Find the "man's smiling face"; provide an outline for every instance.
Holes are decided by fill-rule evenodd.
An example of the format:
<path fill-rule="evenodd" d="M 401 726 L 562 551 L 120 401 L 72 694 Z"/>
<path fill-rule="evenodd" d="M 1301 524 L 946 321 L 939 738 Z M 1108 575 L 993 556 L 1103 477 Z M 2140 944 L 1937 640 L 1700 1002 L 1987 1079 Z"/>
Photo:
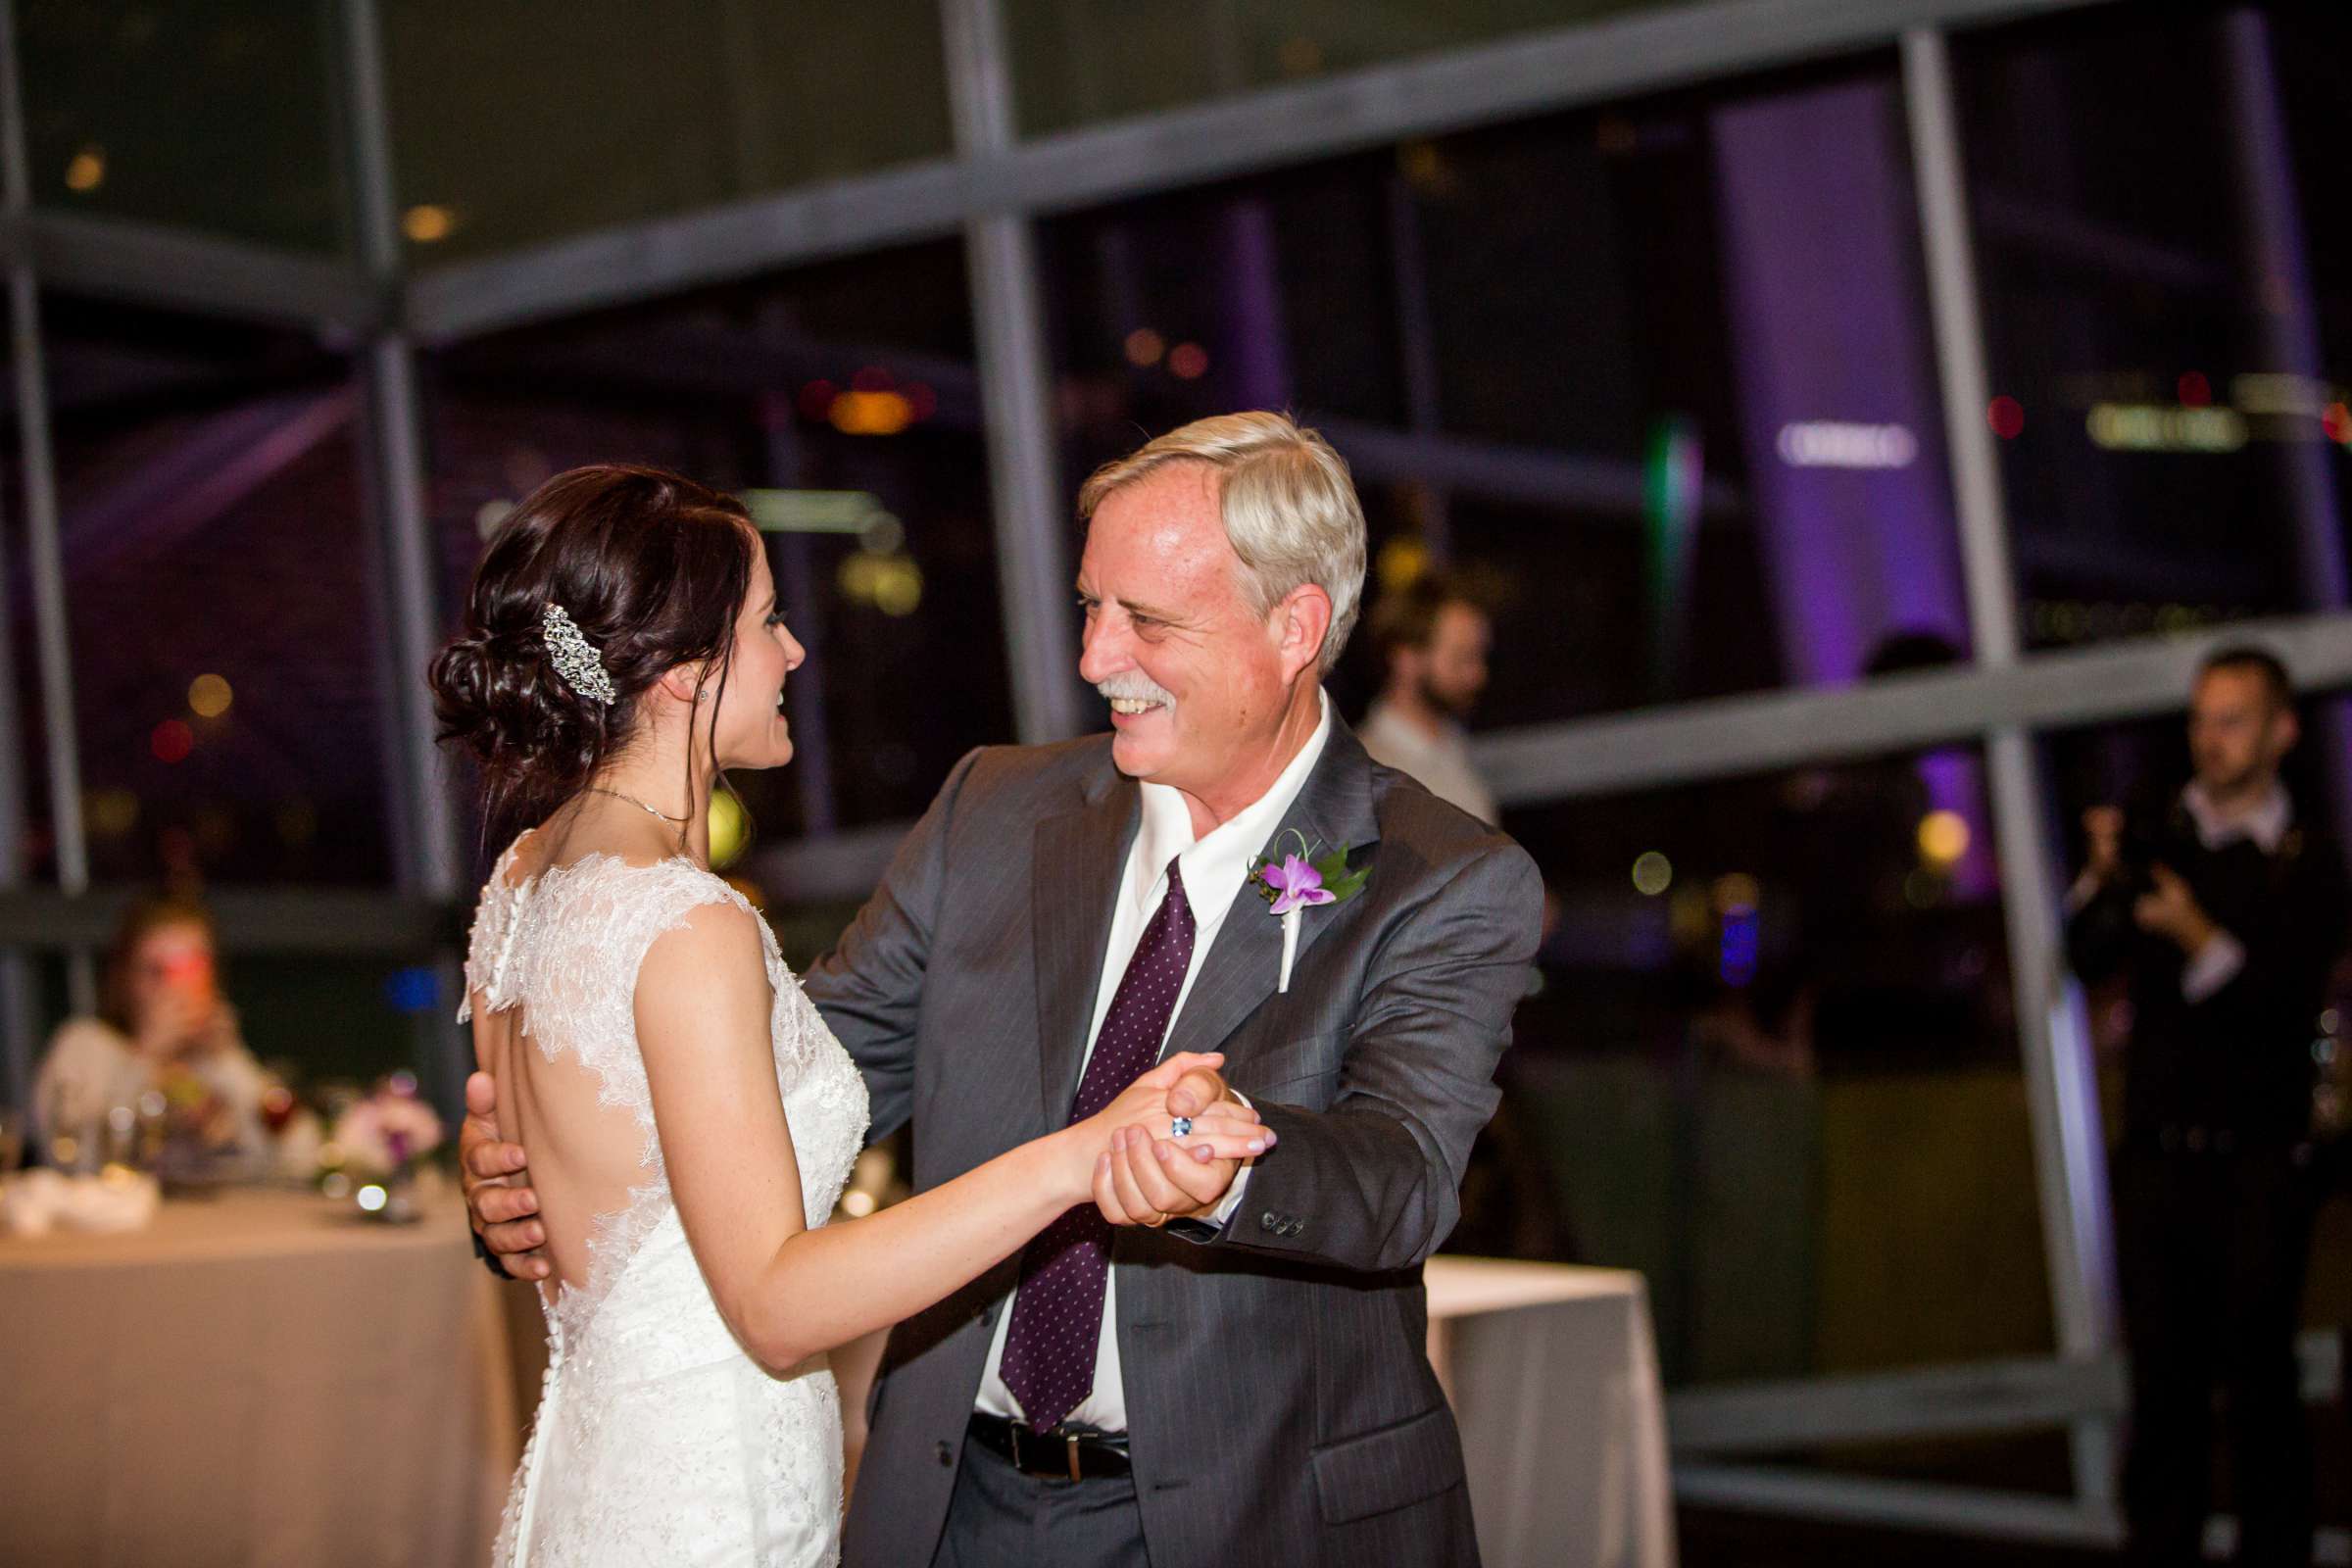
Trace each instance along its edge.
<path fill-rule="evenodd" d="M 1085 619 L 1080 675 L 1112 700 L 1113 760 L 1122 772 L 1208 799 L 1224 793 L 1220 787 L 1264 753 L 1281 723 L 1287 693 L 1281 657 L 1280 612 L 1259 616 L 1242 587 L 1241 564 L 1224 532 L 1216 471 L 1201 463 L 1172 463 L 1104 497 L 1090 525 L 1077 583 Z"/>

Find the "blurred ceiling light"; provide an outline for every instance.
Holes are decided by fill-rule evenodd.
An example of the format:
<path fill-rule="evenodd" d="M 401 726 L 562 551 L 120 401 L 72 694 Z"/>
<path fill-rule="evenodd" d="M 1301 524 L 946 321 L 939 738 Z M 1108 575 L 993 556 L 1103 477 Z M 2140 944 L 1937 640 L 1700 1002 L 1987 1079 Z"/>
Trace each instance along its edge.
<path fill-rule="evenodd" d="M 1669 858 L 1660 852 L 1650 851 L 1641 855 L 1634 863 L 1632 877 L 1636 889 L 1645 897 L 1656 897 L 1663 894 L 1670 888 L 1673 878 L 1673 870 Z"/>
<path fill-rule="evenodd" d="M 919 569 L 909 557 L 883 557 L 884 565 L 874 583 L 874 604 L 886 614 L 898 619 L 911 615 L 920 605 L 923 583 Z"/>
<path fill-rule="evenodd" d="M 1778 434 L 1777 447 L 1783 462 L 1792 467 L 1827 467 L 1856 469 L 1897 469 L 1909 466 L 1918 453 L 1918 440 L 1908 428 L 1898 423 L 1879 424 L 1819 420 L 1786 423 Z"/>
<path fill-rule="evenodd" d="M 748 844 L 749 822 L 738 801 L 725 791 L 713 791 L 708 808 L 707 820 L 709 862 L 713 869 L 723 869 L 739 858 Z"/>
<path fill-rule="evenodd" d="M 1754 876 L 1743 872 L 1733 872 L 1717 878 L 1712 889 L 1713 903 L 1716 912 L 1727 917 L 1754 914 L 1760 900 L 1760 885 Z"/>
<path fill-rule="evenodd" d="M 835 396 L 829 411 L 830 422 L 846 435 L 891 435 L 901 432 L 913 422 L 914 411 L 910 400 L 901 392 L 852 390 Z"/>
<path fill-rule="evenodd" d="M 136 825 L 140 804 L 138 798 L 127 789 L 110 788 L 92 792 L 84 808 L 90 831 L 98 837 L 117 838 L 125 835 Z"/>
<path fill-rule="evenodd" d="M 1168 355 L 1168 367 L 1172 374 L 1181 379 L 1196 379 L 1204 374 L 1208 367 L 1208 355 L 1199 343 L 1187 342 L 1176 346 Z"/>
<path fill-rule="evenodd" d="M 837 583 L 844 595 L 855 602 L 865 603 L 896 618 L 911 614 L 920 604 L 923 582 L 921 571 L 911 558 L 902 555 L 885 555 L 862 549 L 844 559 L 837 575 Z"/>
<path fill-rule="evenodd" d="M 1987 422 L 1994 434 L 2004 440 L 2016 438 L 2023 430 L 2025 410 L 2016 398 L 2003 394 L 1992 398 L 1987 408 Z"/>
<path fill-rule="evenodd" d="M 746 489 L 739 495 L 757 527 L 766 532 L 856 534 L 866 550 L 882 554 L 894 553 L 904 541 L 904 527 L 872 492 L 849 490 Z"/>
<path fill-rule="evenodd" d="M 233 700 L 232 688 L 225 678 L 214 673 L 204 673 L 196 677 L 189 687 L 187 701 L 191 711 L 203 718 L 216 718 L 227 711 Z"/>
<path fill-rule="evenodd" d="M 153 757 L 170 765 L 184 760 L 192 752 L 194 744 L 194 733 L 184 721 L 175 718 L 164 720 L 155 726 L 150 737 L 150 747 Z"/>
<path fill-rule="evenodd" d="M 2209 406 L 2213 401 L 2209 378 L 2200 371 L 2189 370 L 2183 372 L 2178 377 L 2176 389 L 2179 402 L 2186 407 L 2201 408 Z"/>
<path fill-rule="evenodd" d="M 457 226 L 456 215 L 450 208 L 433 204 L 421 204 L 407 210 L 401 222 L 407 239 L 419 244 L 433 243 L 447 238 Z"/>
<path fill-rule="evenodd" d="M 93 143 L 84 146 L 69 161 L 64 181 L 70 190 L 79 193 L 94 191 L 103 183 L 107 171 L 107 157 L 103 147 Z"/>
<path fill-rule="evenodd" d="M 477 534 L 482 540 L 487 541 L 505 519 L 514 512 L 515 505 L 514 501 L 501 498 L 485 502 L 477 511 L 474 518 Z"/>
<path fill-rule="evenodd" d="M 2244 447 L 2248 437 L 2246 420 L 2236 410 L 2226 408 L 2194 408 L 2100 403 L 2092 405 L 2085 421 L 2089 438 L 2102 449 L 2122 451 L 2229 453 Z"/>
<path fill-rule="evenodd" d="M 1947 809 L 1930 811 L 1922 820 L 1917 833 L 1918 848 L 1923 860 L 1935 867 L 1950 867 L 1966 855 L 1972 840 L 1968 822 L 1958 812 Z"/>
<path fill-rule="evenodd" d="M 1165 344 L 1161 334 L 1150 327 L 1140 327 L 1128 333 L 1124 341 L 1124 354 L 1130 364 L 1139 368 L 1146 368 L 1158 363 L 1165 351 Z"/>
<path fill-rule="evenodd" d="M 1375 560 L 1375 575 L 1383 591 L 1393 593 L 1404 589 L 1424 575 L 1431 567 L 1430 550 L 1421 538 L 1411 535 L 1397 535 L 1382 545 Z"/>

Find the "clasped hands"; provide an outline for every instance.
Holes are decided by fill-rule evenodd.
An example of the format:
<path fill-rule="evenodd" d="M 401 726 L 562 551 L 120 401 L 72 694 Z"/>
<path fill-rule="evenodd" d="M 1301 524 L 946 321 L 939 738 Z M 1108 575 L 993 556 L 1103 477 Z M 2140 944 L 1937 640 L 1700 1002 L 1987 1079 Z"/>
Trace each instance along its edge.
<path fill-rule="evenodd" d="M 1094 1164 L 1092 1196 L 1102 1218 L 1114 1225 L 1161 1226 L 1172 1218 L 1193 1218 L 1212 1212 L 1223 1200 L 1238 1173 L 1278 1141 L 1250 1106 L 1232 1095 L 1218 1071 L 1222 1055 L 1179 1053 L 1143 1074 L 1100 1114 L 1069 1129 L 1102 1140 Z M 1170 1122 L 1186 1117 L 1190 1127 L 1179 1137 Z"/>
<path fill-rule="evenodd" d="M 1141 1076 L 1104 1110 L 1064 1130 L 1075 1153 L 1092 1161 L 1091 1196 L 1105 1220 L 1115 1225 L 1157 1227 L 1171 1219 L 1200 1216 L 1216 1209 L 1241 1170 L 1277 1141 L 1251 1107 L 1232 1095 L 1217 1070 L 1223 1056 L 1177 1054 Z M 546 1280 L 553 1268 L 541 1250 L 547 1238 L 522 1146 L 501 1139 L 496 1120 L 496 1085 L 490 1074 L 476 1071 L 466 1081 L 467 1115 L 461 1130 L 462 1179 L 473 1227 L 510 1276 L 526 1280 Z M 1177 1117 L 1191 1118 L 1190 1132 L 1178 1137 L 1170 1122 Z"/>
<path fill-rule="evenodd" d="M 2187 883 L 2170 867 L 2157 862 L 2149 867 L 2150 890 L 2133 900 L 2133 921 L 2143 930 L 2171 939 L 2185 955 L 2194 956 L 2219 932 L 2216 924 L 2195 898 Z M 2123 870 L 2122 843 L 2125 827 L 2124 813 L 2118 808 L 2103 806 L 2090 808 L 2082 816 L 2088 847 L 2088 871 L 2102 882 L 2111 880 Z"/>

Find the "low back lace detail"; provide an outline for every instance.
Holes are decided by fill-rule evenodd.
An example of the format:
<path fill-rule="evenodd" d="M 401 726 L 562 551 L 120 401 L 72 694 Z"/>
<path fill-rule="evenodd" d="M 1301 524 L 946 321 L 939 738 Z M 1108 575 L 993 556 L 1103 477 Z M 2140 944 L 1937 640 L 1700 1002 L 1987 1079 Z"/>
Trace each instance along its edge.
<path fill-rule="evenodd" d="M 729 904 L 759 916 L 729 884 L 681 858 L 643 866 L 599 854 L 512 882 L 516 840 L 482 892 L 466 963 L 467 992 L 492 1012 L 520 1007 L 521 1032 L 551 1063 L 568 1054 L 597 1077 L 599 1102 L 634 1118 L 642 1175 L 621 1207 L 591 1221 L 586 1283 L 562 1286 L 548 1309 L 551 1356 L 538 1418 L 512 1492 L 496 1560 L 499 1564 L 706 1560 L 681 1548 L 716 1543 L 710 1560 L 804 1565 L 829 1562 L 840 1499 L 839 1419 L 829 1375 L 819 1364 L 781 1379 L 768 1377 L 737 1347 L 707 1292 L 671 1201 L 634 1020 L 635 980 L 649 948 L 705 905 Z M 791 1127 L 809 1224 L 820 1225 L 838 1200 L 867 1125 L 865 1087 L 759 921 L 772 1001 L 769 1028 L 780 1096 Z"/>

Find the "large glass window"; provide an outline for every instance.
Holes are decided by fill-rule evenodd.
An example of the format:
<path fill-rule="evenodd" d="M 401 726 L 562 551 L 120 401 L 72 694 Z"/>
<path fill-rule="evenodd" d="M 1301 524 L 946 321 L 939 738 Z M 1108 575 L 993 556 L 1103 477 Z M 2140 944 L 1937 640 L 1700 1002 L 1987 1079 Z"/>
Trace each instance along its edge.
<path fill-rule="evenodd" d="M 1682 94 L 1438 140 L 1055 220 L 1045 224 L 1047 294 L 1054 303 L 1071 475 L 1187 418 L 1237 408 L 1293 408 L 1324 427 L 1357 471 L 1384 581 L 1444 558 L 1498 585 L 1495 672 L 1481 717 L 1522 724 L 1771 687 L 1843 684 L 1877 671 L 1964 657 L 1968 641 L 1900 91 L 1891 62 L 1875 58 L 1707 94 Z M 1343 690 L 1358 702 L 1374 673 L 1359 660 Z"/>
<path fill-rule="evenodd" d="M 2146 11 L 2102 9 L 1956 42 L 1954 56 L 1995 398 L 1984 413 L 1998 436 L 2028 641 L 2041 648 L 2278 612 L 2346 607 L 2342 501 L 2352 476 L 2344 384 L 2352 379 L 2352 249 L 2344 244 L 2337 163 L 2352 121 L 2339 71 L 2351 33 L 2341 8 L 2280 7 Z"/>
<path fill-rule="evenodd" d="M 1024 133 L 1035 135 L 1104 119 L 1180 106 L 1548 27 L 1558 27 L 1658 4 L 1660 0 L 1452 0 L 1447 5 L 1348 3 L 1345 0 L 1285 0 L 1245 6 L 1234 0 L 1172 6 L 1149 0 L 1007 0 L 1003 9 L 1014 53 L 1019 114 Z"/>
<path fill-rule="evenodd" d="M 486 7 L 460 0 L 411 0 L 382 8 L 405 229 L 419 263 L 570 234 L 609 224 L 685 213 L 752 195 L 945 154 L 952 145 L 936 0 L 874 0 L 850 8 L 761 4 L 747 0 L 684 0 L 651 8 L 621 0 L 548 0 Z"/>
<path fill-rule="evenodd" d="M 85 828 L 98 880 L 391 885 L 393 851 L 386 791 L 388 660 L 375 553 L 362 508 L 360 406 L 347 361 L 303 336 L 51 294 L 43 299 Z M 34 789 L 35 875 L 47 874 L 52 853 L 42 793 Z M 28 724 L 41 713 L 28 649 L 18 665 Z M 11 621 L 30 619 L 22 599 Z"/>
<path fill-rule="evenodd" d="M 815 268 L 684 299 L 487 338 L 436 356 L 431 370 L 433 503 L 449 606 L 460 605 L 485 535 L 512 504 L 555 472 L 591 462 L 651 462 L 746 497 L 765 529 L 783 607 L 810 660 L 786 690 L 799 750 L 790 768 L 738 778 L 764 843 L 914 817 L 965 749 L 1014 736 L 961 252 L 946 242 Z"/>
<path fill-rule="evenodd" d="M 1680 1385 L 1858 1371 L 2048 1350 L 2053 1342 L 2029 1123 L 1981 756 L 1957 749 L 1509 811 L 1506 822 L 1544 867 L 1553 902 L 1539 992 L 1521 1005 L 1494 1145 L 1498 1198 L 1476 1223 L 1508 1230 L 1571 1260 L 1639 1268 L 1647 1278 L 1667 1379 Z"/>
<path fill-rule="evenodd" d="M 170 4 L 147 0 L 78 0 L 73 4 L 27 4 L 13 9 L 26 100 L 26 148 L 36 202 L 46 208 L 157 221 L 311 250 L 336 250 L 346 233 L 341 126 L 337 122 L 341 55 L 330 5 L 315 0 L 216 0 Z"/>

